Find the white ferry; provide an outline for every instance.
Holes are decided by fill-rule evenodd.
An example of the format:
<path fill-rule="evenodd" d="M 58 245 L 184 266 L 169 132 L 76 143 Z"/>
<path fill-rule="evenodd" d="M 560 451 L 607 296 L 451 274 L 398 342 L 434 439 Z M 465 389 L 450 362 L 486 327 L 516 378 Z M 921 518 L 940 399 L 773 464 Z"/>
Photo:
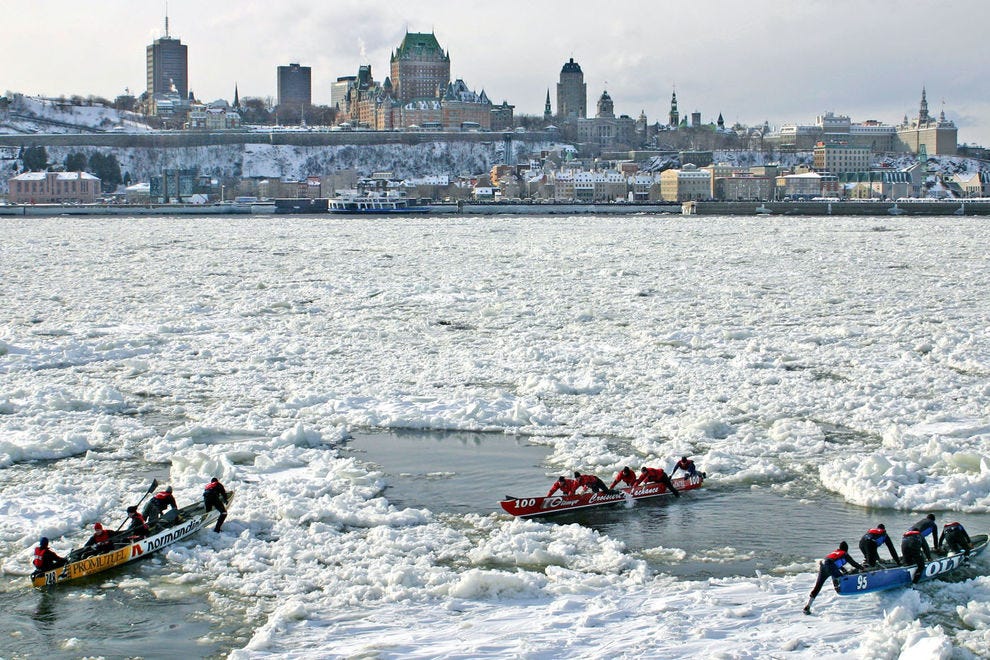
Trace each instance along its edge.
<path fill-rule="evenodd" d="M 366 214 L 370 215 L 427 213 L 431 210 L 429 206 L 417 205 L 414 200 L 403 197 L 388 195 L 359 194 L 358 193 L 340 195 L 329 200 L 329 213 L 336 214 Z"/>

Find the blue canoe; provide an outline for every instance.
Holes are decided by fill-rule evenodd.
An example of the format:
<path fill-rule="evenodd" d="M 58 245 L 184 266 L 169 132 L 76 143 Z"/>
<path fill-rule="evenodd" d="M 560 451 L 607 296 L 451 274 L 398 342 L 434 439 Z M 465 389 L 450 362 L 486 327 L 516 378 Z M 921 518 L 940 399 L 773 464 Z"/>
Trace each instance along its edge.
<path fill-rule="evenodd" d="M 879 567 L 848 573 L 833 582 L 838 595 L 852 596 L 895 588 L 910 586 L 915 566 L 900 566 L 882 562 Z M 944 556 L 933 555 L 934 559 L 926 564 L 924 573 L 918 582 L 924 582 L 949 573 L 969 563 L 977 556 L 985 550 L 988 544 L 988 535 L 982 534 L 970 537 L 974 547 L 967 553 L 951 553 Z"/>

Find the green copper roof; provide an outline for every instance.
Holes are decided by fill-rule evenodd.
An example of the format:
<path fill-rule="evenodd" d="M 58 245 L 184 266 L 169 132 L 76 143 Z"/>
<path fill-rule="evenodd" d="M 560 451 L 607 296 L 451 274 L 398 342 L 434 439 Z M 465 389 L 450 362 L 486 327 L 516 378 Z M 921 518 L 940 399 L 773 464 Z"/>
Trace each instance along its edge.
<path fill-rule="evenodd" d="M 393 59 L 412 57 L 434 56 L 438 55 L 444 58 L 447 57 L 433 33 L 409 33 L 407 32 L 402 42 L 393 55 Z"/>

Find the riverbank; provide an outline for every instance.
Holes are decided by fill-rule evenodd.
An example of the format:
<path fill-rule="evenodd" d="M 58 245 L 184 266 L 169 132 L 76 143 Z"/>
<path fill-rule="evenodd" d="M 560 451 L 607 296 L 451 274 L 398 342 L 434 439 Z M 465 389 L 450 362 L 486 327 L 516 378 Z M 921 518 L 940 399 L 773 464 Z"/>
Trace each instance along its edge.
<path fill-rule="evenodd" d="M 990 216 L 990 200 L 960 200 L 939 201 L 927 200 L 890 202 L 866 201 L 721 202 L 649 203 L 591 203 L 461 202 L 429 205 L 427 213 L 437 215 L 516 215 L 539 216 L 570 215 L 605 215 L 610 216 L 664 214 L 719 216 L 783 215 L 792 216 L 872 216 L 883 217 L 904 215 L 913 216 Z M 272 200 L 248 204 L 146 204 L 142 205 L 120 204 L 65 205 L 55 204 L 20 205 L 0 205 L 0 216 L 120 216 L 316 214 L 326 213 L 326 200 L 301 200 Z M 376 215 L 373 211 L 359 215 Z"/>

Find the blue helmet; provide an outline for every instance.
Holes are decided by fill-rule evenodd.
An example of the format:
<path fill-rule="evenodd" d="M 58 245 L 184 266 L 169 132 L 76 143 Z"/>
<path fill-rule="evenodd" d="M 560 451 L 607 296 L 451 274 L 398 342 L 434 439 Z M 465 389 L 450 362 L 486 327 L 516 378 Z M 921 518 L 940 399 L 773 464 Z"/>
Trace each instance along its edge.
<path fill-rule="evenodd" d="M 46 537 L 41 537 L 39 543 L 40 547 L 47 547 L 49 543 L 49 539 Z"/>

